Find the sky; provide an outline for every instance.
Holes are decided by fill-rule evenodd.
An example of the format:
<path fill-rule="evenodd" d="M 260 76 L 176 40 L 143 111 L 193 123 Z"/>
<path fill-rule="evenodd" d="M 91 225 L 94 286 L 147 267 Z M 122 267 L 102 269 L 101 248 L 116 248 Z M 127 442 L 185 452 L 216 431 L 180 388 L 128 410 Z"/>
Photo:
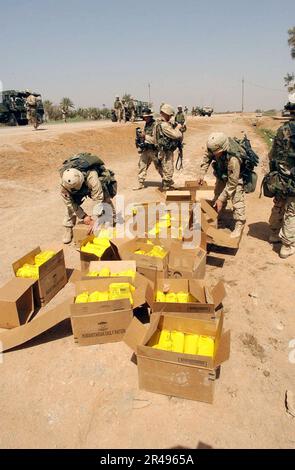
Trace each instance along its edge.
<path fill-rule="evenodd" d="M 116 94 L 130 93 L 138 99 L 148 100 L 148 83 L 150 83 L 151 98 L 155 111 L 163 101 L 173 105 L 202 106 L 211 105 L 216 111 L 241 110 L 242 76 L 245 80 L 245 111 L 260 109 L 282 108 L 288 97 L 283 85 L 283 76 L 295 70 L 295 60 L 291 59 L 287 30 L 295 25 L 295 0 L 285 0 L 182 0 L 0 0 L 0 80 L 4 89 L 29 89 L 40 92 L 43 98 L 58 103 L 63 96 L 70 97 L 76 106 L 111 106 Z"/>

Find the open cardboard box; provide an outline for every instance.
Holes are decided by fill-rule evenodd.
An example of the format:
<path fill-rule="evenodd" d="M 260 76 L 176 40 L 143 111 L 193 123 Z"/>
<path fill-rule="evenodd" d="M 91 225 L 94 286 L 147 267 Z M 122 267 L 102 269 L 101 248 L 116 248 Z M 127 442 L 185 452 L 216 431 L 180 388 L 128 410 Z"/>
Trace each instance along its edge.
<path fill-rule="evenodd" d="M 100 258 L 93 254 L 88 253 L 81 251 L 82 246 L 86 245 L 88 242 L 92 242 L 95 237 L 96 236 L 92 234 L 83 239 L 78 245 L 78 250 L 80 253 L 81 270 L 82 274 L 83 274 L 89 271 L 89 265 L 91 261 L 105 260 L 109 261 L 116 260 L 121 260 L 119 255 L 117 246 L 109 239 L 110 245 L 104 252 Z"/>
<path fill-rule="evenodd" d="M 180 202 L 186 201 L 188 202 L 192 202 L 194 201 L 194 197 L 191 191 L 187 190 L 171 190 L 166 192 L 166 202 L 175 202 L 173 201 Z"/>
<path fill-rule="evenodd" d="M 171 314 L 188 314 L 195 318 L 206 320 L 213 320 L 220 316 L 221 310 L 219 307 L 222 306 L 222 302 L 226 294 L 224 285 L 222 281 L 220 281 L 213 287 L 204 281 L 192 279 L 163 279 L 159 278 L 153 286 L 149 286 L 147 292 L 147 301 L 153 313 L 164 312 L 168 312 Z M 164 286 L 174 293 L 183 292 L 190 293 L 196 300 L 196 302 L 181 303 L 177 302 L 156 302 L 156 295 L 157 291 L 163 291 Z"/>
<path fill-rule="evenodd" d="M 136 267 L 138 272 L 150 280 L 154 282 L 157 276 L 164 277 L 168 277 L 168 266 L 169 252 L 168 248 L 157 240 L 151 240 L 155 245 L 159 245 L 163 247 L 167 252 L 164 258 L 154 257 L 149 256 L 145 255 L 136 254 L 135 251 L 142 250 L 146 252 L 150 252 L 154 246 L 147 243 L 147 240 L 141 239 L 133 239 L 126 242 L 120 246 L 120 254 L 122 259 L 128 260 L 132 260 L 136 261 Z"/>
<path fill-rule="evenodd" d="M 89 232 L 89 226 L 83 223 L 84 222 L 78 222 L 73 228 L 73 241 L 76 246 L 80 247 L 81 242 L 88 236 Z"/>
<path fill-rule="evenodd" d="M 71 318 L 72 327 L 75 341 L 80 345 L 90 345 L 121 341 L 133 317 L 133 310 L 146 303 L 146 294 L 148 283 L 143 277 L 137 274 L 133 283 L 135 290 L 133 293 L 133 307 L 128 299 L 120 299 L 97 302 L 80 303 L 76 304 L 74 299 L 70 306 Z M 96 291 L 106 291 L 111 283 L 116 282 L 130 282 L 129 278 L 112 279 L 102 278 L 90 278 L 76 282 L 76 296 L 80 293 L 87 291 L 90 293 Z"/>
<path fill-rule="evenodd" d="M 47 250 L 51 250 L 55 252 L 55 255 L 39 267 L 39 279 L 34 279 L 34 287 L 35 307 L 46 304 L 67 284 L 67 277 L 63 249 L 55 247 L 47 247 L 42 249 L 38 247 L 13 263 L 12 267 L 15 275 L 18 269 L 26 263 L 30 264 L 34 264 L 35 256 L 42 251 Z"/>
<path fill-rule="evenodd" d="M 218 215 L 214 208 L 204 199 L 200 199 L 201 207 L 201 223 L 202 229 L 206 234 L 208 238 L 207 242 L 214 244 L 218 246 L 229 248 L 236 249 L 238 248 L 242 237 L 243 231 L 240 236 L 241 237 L 231 238 L 230 235 L 231 234 L 230 230 L 217 228 L 217 219 Z"/>
<path fill-rule="evenodd" d="M 183 242 L 172 240 L 169 249 L 169 253 L 168 276 L 172 278 L 201 279 L 205 278 L 206 266 L 206 250 L 197 245 L 194 249 L 188 249 L 183 247 Z M 201 242 L 204 247 L 204 236 Z"/>
<path fill-rule="evenodd" d="M 135 318 L 131 322 L 123 341 L 136 353 L 139 382 L 139 388 L 150 392 L 210 403 L 213 403 L 216 374 L 216 368 L 230 358 L 230 331 L 223 333 L 223 317 L 222 313 L 218 322 L 199 320 L 195 318 L 171 316 L 165 313 L 153 315 L 148 329 Z M 150 340 L 157 330 L 163 329 L 180 331 L 184 333 L 211 336 L 215 339 L 214 357 L 187 354 L 161 350 L 147 346 Z"/>
<path fill-rule="evenodd" d="M 0 288 L 0 328 L 11 329 L 27 323 L 30 319 L 34 311 L 33 285 L 34 285 L 36 281 L 32 279 L 13 278 Z"/>
<path fill-rule="evenodd" d="M 82 276 L 82 279 L 98 279 L 96 278 L 102 279 L 104 278 L 113 279 L 113 282 L 124 277 L 128 279 L 128 282 L 132 283 L 134 279 L 133 277 L 120 276 L 114 275 L 116 276 L 103 276 L 105 277 L 99 276 L 95 277 L 93 276 L 89 276 L 88 273 L 94 271 L 99 271 L 102 269 L 107 268 L 110 270 L 111 274 L 118 273 L 125 271 L 130 270 L 136 273 L 136 261 L 132 260 L 127 261 L 91 261 L 89 265 L 89 271 Z"/>

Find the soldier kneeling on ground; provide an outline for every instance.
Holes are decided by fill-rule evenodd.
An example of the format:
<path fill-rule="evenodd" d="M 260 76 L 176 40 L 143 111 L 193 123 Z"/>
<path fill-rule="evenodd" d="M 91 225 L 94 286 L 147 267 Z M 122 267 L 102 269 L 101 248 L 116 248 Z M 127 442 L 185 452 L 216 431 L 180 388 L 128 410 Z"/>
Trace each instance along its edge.
<path fill-rule="evenodd" d="M 61 195 L 66 207 L 66 212 L 63 223 L 65 230 L 63 238 L 63 243 L 70 243 L 73 236 L 73 227 L 75 226 L 77 217 L 83 221 L 83 223 L 89 226 L 89 234 L 101 220 L 104 215 L 104 222 L 110 222 L 112 225 L 115 221 L 115 210 L 112 201 L 117 192 L 117 184 L 113 172 L 105 167 L 104 163 L 100 158 L 89 153 L 82 153 L 72 157 L 64 162 L 62 168 L 59 170 L 61 178 Z M 91 198 L 95 203 L 91 216 L 86 214 L 80 205 L 85 201 L 87 197 Z"/>
<path fill-rule="evenodd" d="M 245 194 L 244 183 L 241 168 L 243 159 L 245 156 L 245 150 L 238 144 L 236 140 L 229 138 L 223 133 L 217 132 L 210 135 L 207 142 L 207 151 L 201 164 L 201 175 L 199 180 L 199 184 L 203 183 L 204 177 L 212 163 L 216 180 L 214 195 L 214 206 L 217 212 L 220 213 L 227 200 L 231 200 L 233 207 L 233 217 L 235 221 L 235 227 L 230 236 L 233 238 L 240 236 L 244 227 L 246 221 L 245 204 Z"/>

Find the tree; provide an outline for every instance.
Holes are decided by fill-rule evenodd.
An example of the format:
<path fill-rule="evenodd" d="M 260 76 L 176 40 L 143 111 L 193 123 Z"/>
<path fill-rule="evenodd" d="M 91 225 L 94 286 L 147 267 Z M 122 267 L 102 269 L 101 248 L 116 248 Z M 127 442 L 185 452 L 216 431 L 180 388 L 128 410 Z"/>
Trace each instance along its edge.
<path fill-rule="evenodd" d="M 290 74 L 291 73 L 287 73 L 287 74 L 284 78 L 285 85 L 283 86 L 287 87 L 288 91 L 291 92 L 294 88 L 294 83 L 295 77 L 294 73 Z"/>
<path fill-rule="evenodd" d="M 289 47 L 290 45 L 291 51 L 291 56 L 294 60 L 295 58 L 295 27 L 288 29 L 288 37 L 289 35 L 288 42 Z"/>
<path fill-rule="evenodd" d="M 74 105 L 70 98 L 67 97 L 63 97 L 60 103 L 60 108 L 63 116 L 64 122 L 67 122 L 67 118 L 69 114 L 71 108 L 74 108 Z"/>
<path fill-rule="evenodd" d="M 126 100 L 124 101 L 128 103 L 131 99 L 131 94 L 127 94 L 126 91 L 122 97 L 122 100 Z"/>
<path fill-rule="evenodd" d="M 53 103 L 49 100 L 45 100 L 43 103 L 44 110 L 45 114 L 45 119 L 46 123 L 49 119 L 52 119 L 52 113 Z"/>

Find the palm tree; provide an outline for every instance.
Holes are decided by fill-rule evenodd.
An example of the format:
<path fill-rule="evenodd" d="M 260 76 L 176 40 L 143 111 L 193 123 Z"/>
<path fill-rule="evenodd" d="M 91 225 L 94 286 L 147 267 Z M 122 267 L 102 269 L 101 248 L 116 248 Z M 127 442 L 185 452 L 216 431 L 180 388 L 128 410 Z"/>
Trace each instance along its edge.
<path fill-rule="evenodd" d="M 67 118 L 69 114 L 70 108 L 74 108 L 74 105 L 70 98 L 67 97 L 63 97 L 60 103 L 60 108 L 63 116 L 64 122 L 67 122 Z"/>
<path fill-rule="evenodd" d="M 295 58 L 295 27 L 291 28 L 288 31 L 289 38 L 288 39 L 288 45 L 290 46 L 291 50 L 291 56 L 294 60 Z"/>

